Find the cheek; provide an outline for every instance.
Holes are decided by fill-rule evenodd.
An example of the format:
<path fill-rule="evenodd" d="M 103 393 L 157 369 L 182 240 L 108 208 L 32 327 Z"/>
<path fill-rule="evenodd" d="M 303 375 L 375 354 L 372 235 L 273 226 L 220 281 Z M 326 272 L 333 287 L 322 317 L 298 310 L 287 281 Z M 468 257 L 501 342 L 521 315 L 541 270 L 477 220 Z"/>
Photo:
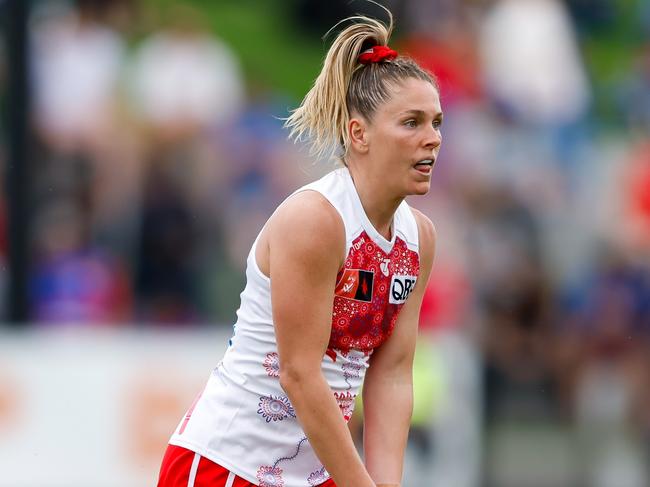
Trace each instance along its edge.
<path fill-rule="evenodd" d="M 401 151 L 414 145 L 416 137 L 414 133 L 401 129 L 395 129 L 397 130 L 387 131 L 380 135 L 379 139 L 385 146 L 389 146 L 396 151 Z"/>
<path fill-rule="evenodd" d="M 371 151 L 377 159 L 385 160 L 385 164 L 389 165 L 393 165 L 403 159 L 410 160 L 412 156 L 413 150 L 417 147 L 416 132 L 407 130 L 402 127 L 392 127 L 384 130 L 379 130 L 373 134 Z"/>

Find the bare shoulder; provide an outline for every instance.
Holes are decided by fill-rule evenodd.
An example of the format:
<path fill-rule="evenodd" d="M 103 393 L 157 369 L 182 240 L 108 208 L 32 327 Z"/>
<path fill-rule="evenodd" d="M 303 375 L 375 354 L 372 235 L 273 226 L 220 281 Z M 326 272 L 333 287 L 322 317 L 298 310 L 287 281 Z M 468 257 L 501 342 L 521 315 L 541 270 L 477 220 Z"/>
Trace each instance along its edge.
<path fill-rule="evenodd" d="M 332 256 L 336 256 L 337 260 L 343 262 L 345 247 L 345 231 L 343 222 L 338 212 L 323 195 L 315 191 L 307 190 L 296 194 L 286 200 L 276 211 L 268 222 L 269 242 L 273 247 L 273 242 L 282 242 L 282 247 L 299 255 L 305 253 L 318 257 Z"/>
<path fill-rule="evenodd" d="M 411 210 L 413 213 L 417 223 L 420 241 L 420 245 L 435 245 L 436 235 L 436 230 L 434 225 L 432 221 L 425 215 L 420 211 L 416 209 L 411 207 Z"/>
<path fill-rule="evenodd" d="M 437 236 L 435 227 L 432 221 L 420 211 L 414 208 L 411 208 L 418 226 L 419 244 L 421 259 L 427 270 L 430 269 L 433 263 L 435 252 L 436 238 Z"/>

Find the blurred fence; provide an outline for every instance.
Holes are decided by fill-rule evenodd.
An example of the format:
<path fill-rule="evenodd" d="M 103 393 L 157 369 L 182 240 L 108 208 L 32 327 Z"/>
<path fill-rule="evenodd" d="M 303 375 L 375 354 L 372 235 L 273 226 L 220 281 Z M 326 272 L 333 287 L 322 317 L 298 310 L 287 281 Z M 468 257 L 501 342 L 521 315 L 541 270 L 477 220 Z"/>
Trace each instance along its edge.
<path fill-rule="evenodd" d="M 51 330 L 32 330 L 16 333 L 0 333 L 0 487 L 139 487 L 154 485 L 167 440 L 225 350 L 230 334 L 225 327 L 199 331 L 153 330 L 96 328 L 83 330 L 63 327 Z M 471 487 L 476 485 L 480 471 L 480 407 L 477 358 L 472 348 L 460 336 L 448 335 L 427 349 L 426 364 L 433 360 L 438 364 L 435 374 L 440 384 L 434 401 L 423 399 L 426 404 L 435 404 L 435 411 L 425 411 L 426 419 L 418 425 L 420 435 L 430 436 L 435 448 L 423 452 L 418 442 L 411 442 L 407 457 L 404 485 L 408 487 L 437 486 Z M 415 393 L 428 395 L 423 387 Z"/>
<path fill-rule="evenodd" d="M 60 329 L 55 331 L 35 330 L 11 334 L 0 333 L 0 484 L 6 487 L 135 487 L 155 485 L 160 464 L 169 437 L 223 352 L 229 338 L 223 328 L 211 331 L 186 333 L 177 331 L 97 330 Z"/>

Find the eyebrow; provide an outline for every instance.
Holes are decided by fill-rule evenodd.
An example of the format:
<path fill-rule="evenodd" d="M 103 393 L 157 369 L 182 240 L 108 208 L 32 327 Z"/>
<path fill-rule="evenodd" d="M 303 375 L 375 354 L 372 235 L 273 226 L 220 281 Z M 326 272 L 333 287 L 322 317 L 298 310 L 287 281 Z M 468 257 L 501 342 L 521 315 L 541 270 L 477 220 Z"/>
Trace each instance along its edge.
<path fill-rule="evenodd" d="M 405 115 L 426 116 L 426 112 L 422 110 L 416 109 L 409 109 L 411 110 L 406 110 L 402 112 L 399 114 L 400 116 Z M 443 112 L 441 111 L 435 114 L 433 118 L 442 118 L 443 116 Z"/>

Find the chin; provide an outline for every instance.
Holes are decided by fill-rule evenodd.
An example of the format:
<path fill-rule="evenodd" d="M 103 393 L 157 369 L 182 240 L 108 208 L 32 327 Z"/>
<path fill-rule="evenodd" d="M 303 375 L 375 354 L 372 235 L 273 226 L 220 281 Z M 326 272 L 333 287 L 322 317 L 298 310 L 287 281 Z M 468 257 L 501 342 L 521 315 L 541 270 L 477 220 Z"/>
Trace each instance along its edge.
<path fill-rule="evenodd" d="M 411 195 L 425 195 L 429 192 L 430 188 L 430 182 L 425 182 L 427 183 L 419 183 L 411 187 L 411 191 L 409 191 L 410 196 Z"/>

